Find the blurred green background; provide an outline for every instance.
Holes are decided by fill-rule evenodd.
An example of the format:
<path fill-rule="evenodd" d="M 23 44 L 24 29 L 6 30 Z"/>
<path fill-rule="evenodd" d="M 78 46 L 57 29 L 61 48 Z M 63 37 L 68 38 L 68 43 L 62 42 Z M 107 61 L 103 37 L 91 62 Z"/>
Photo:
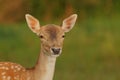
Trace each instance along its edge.
<path fill-rule="evenodd" d="M 75 26 L 72 31 L 67 34 L 64 43 L 63 52 L 61 56 L 57 59 L 56 68 L 54 78 L 54 80 L 120 80 L 120 0 L 11 0 L 13 1 L 7 0 L 0 0 L 0 61 L 9 61 L 18 63 L 24 66 L 25 67 L 31 67 L 35 65 L 40 49 L 40 41 L 38 37 L 29 29 L 26 23 L 24 16 L 27 12 L 34 16 L 40 20 L 41 25 L 44 25 L 50 23 L 58 24 L 58 25 L 62 24 L 62 20 L 70 15 L 74 13 L 78 14 L 78 19 Z"/>

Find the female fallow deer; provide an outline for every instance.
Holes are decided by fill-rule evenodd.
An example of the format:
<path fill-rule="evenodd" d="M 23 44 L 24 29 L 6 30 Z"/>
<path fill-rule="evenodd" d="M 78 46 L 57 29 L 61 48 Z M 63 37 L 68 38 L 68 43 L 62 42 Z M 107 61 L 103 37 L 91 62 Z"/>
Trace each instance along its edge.
<path fill-rule="evenodd" d="M 62 47 L 65 34 L 65 33 L 70 31 L 73 27 L 76 21 L 77 17 L 77 16 L 78 15 L 74 14 L 64 20 L 62 25 L 61 27 L 53 24 L 46 25 L 42 27 L 40 27 L 39 21 L 35 18 L 28 14 L 26 14 L 26 20 L 29 27 L 33 32 L 37 34 L 38 38 L 39 36 L 41 40 L 41 50 L 37 63 L 34 68 L 28 69 L 25 68 L 18 64 L 9 62 L 0 62 L 0 80 L 53 80 L 54 69 L 55 67 L 56 58 L 60 55 L 62 51 Z"/>

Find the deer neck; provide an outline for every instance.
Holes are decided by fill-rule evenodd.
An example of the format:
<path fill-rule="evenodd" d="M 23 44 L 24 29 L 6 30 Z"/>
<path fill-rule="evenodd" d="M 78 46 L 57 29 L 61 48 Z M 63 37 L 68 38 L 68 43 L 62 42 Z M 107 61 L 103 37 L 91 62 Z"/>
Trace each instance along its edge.
<path fill-rule="evenodd" d="M 34 74 L 35 80 L 52 80 L 53 79 L 54 71 L 55 67 L 56 57 L 52 57 L 45 54 L 47 53 L 44 53 L 42 47 L 41 50 L 38 60 L 38 61 L 35 67 L 34 72 L 35 76 Z"/>

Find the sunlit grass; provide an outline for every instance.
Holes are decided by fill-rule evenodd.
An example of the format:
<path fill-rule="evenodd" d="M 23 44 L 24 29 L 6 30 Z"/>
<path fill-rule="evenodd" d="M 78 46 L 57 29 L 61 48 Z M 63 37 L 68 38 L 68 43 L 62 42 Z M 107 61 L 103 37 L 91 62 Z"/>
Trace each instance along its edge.
<path fill-rule="evenodd" d="M 113 20 L 107 19 L 89 19 L 89 20 L 78 23 L 76 25 L 71 32 L 67 33 L 66 36 L 64 43 L 63 52 L 61 56 L 57 59 L 56 68 L 54 79 L 55 80 L 120 80 L 120 36 L 119 38 L 120 30 L 120 24 L 118 19 L 111 19 Z M 40 49 L 40 42 L 38 37 L 33 33 L 29 29 L 26 24 L 20 24 L 16 25 L 0 25 L 0 61 L 10 61 L 19 63 L 26 67 L 32 67 L 36 62 Z"/>

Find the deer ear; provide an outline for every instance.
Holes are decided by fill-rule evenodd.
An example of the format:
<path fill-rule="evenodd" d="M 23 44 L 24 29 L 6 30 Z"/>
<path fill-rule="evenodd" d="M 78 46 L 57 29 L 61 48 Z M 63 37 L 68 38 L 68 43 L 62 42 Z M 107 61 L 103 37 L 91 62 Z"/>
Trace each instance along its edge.
<path fill-rule="evenodd" d="M 40 29 L 40 25 L 38 20 L 32 16 L 28 14 L 26 14 L 25 17 L 29 28 L 35 33 L 37 33 Z"/>
<path fill-rule="evenodd" d="M 64 20 L 62 25 L 62 29 L 66 32 L 69 32 L 73 27 L 75 23 L 77 18 L 77 14 L 74 14 Z"/>

